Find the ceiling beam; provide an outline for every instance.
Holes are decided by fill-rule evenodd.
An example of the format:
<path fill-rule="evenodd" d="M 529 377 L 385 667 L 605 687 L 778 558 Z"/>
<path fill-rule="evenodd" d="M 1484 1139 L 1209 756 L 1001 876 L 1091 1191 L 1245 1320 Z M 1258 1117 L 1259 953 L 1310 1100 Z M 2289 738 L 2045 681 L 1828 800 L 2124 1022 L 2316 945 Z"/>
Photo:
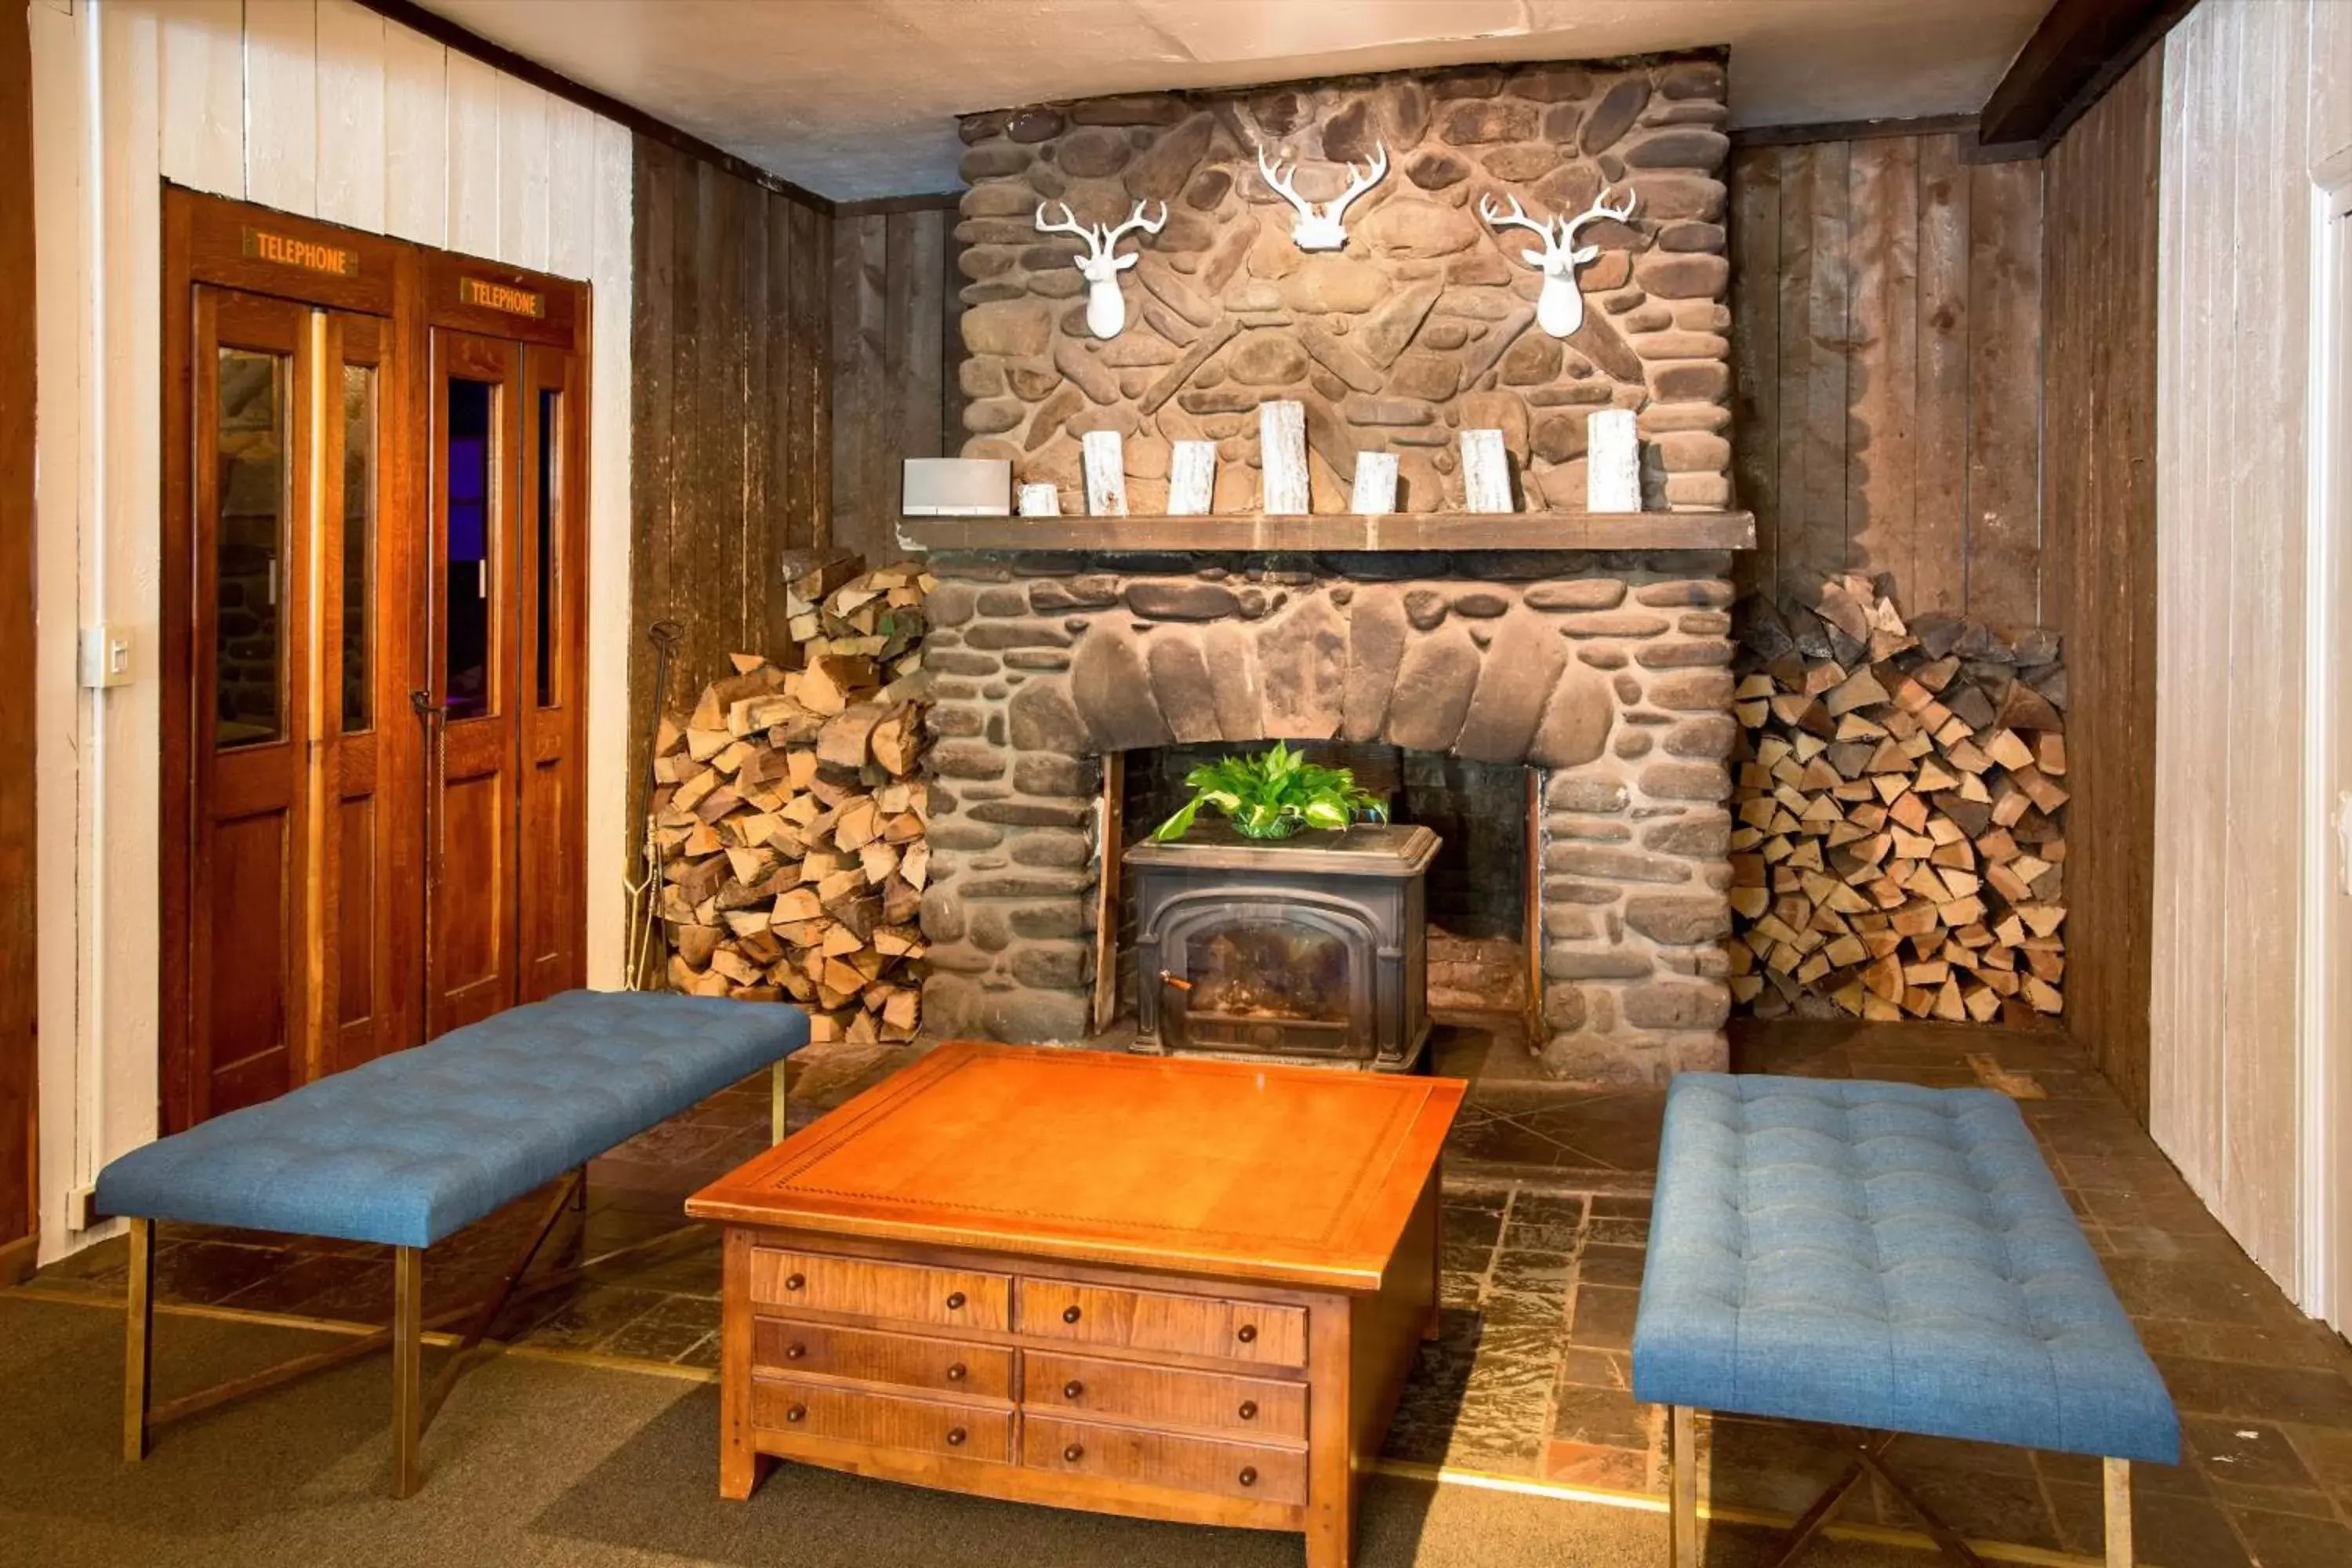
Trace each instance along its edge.
<path fill-rule="evenodd" d="M 578 82 L 562 73 L 495 43 L 411 0 L 359 0 L 362 5 L 436 42 L 617 123 L 637 134 L 711 164 L 730 174 L 831 215 L 833 201 L 725 151 L 669 122 Z"/>
<path fill-rule="evenodd" d="M 1978 125 L 1979 141 L 1987 145 L 2031 142 L 2046 151 L 2150 47 L 2199 2 L 2195 0 L 2055 0 L 1983 107 Z"/>

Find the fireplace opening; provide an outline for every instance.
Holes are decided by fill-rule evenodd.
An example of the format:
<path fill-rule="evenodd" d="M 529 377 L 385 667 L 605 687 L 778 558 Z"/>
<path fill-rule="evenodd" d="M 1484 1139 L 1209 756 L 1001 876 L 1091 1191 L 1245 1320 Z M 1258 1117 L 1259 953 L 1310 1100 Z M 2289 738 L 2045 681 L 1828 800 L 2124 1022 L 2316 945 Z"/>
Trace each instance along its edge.
<path fill-rule="evenodd" d="M 1314 763 L 1350 768 L 1360 786 L 1387 801 L 1393 824 L 1428 827 L 1441 842 L 1424 875 L 1427 949 L 1421 968 L 1426 1009 L 1430 1015 L 1528 1015 L 1532 995 L 1528 971 L 1530 769 L 1383 744 L 1290 742 Z M 1344 1024 L 1346 962 L 1333 938 L 1300 927 L 1256 921 L 1199 935 L 1191 1004 L 1277 1009 L 1295 1016 L 1302 1036 L 1311 1037 L 1315 1017 Z M 1182 780 L 1193 767 L 1229 755 L 1263 751 L 1268 743 L 1218 742 L 1148 748 L 1122 753 L 1121 855 L 1137 846 L 1191 796 Z M 1117 953 L 1118 1004 L 1132 1016 L 1138 1011 L 1139 883 L 1131 876 L 1120 879 Z M 1274 996 L 1268 988 L 1298 987 L 1312 994 Z"/>

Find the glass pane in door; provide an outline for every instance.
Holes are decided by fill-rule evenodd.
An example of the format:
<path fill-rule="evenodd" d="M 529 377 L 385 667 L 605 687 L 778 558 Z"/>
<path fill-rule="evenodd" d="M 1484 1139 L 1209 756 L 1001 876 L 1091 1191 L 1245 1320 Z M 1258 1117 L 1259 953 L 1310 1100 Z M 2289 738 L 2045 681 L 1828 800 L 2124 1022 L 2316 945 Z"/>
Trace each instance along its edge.
<path fill-rule="evenodd" d="M 376 524 L 376 372 L 373 366 L 348 363 L 343 370 L 343 447 L 344 454 L 342 573 L 342 730 L 349 734 L 372 729 L 372 608 Z"/>
<path fill-rule="evenodd" d="M 492 712 L 493 694 L 490 688 L 491 584 L 495 495 L 493 423 L 497 387 L 493 384 L 452 377 L 447 385 L 446 516 L 444 640 L 446 712 L 452 721 L 478 717 Z"/>
<path fill-rule="evenodd" d="M 536 572 L 536 701 L 542 708 L 556 701 L 555 648 L 559 617 L 557 588 L 561 579 L 558 518 L 561 495 L 558 454 L 561 450 L 561 394 L 544 388 L 539 393 Z"/>
<path fill-rule="evenodd" d="M 280 603 L 284 588 L 290 501 L 288 447 L 291 362 L 281 354 L 226 347 L 217 352 L 217 417 L 215 450 L 215 745 L 223 750 L 278 741 L 285 733 L 285 654 Z"/>

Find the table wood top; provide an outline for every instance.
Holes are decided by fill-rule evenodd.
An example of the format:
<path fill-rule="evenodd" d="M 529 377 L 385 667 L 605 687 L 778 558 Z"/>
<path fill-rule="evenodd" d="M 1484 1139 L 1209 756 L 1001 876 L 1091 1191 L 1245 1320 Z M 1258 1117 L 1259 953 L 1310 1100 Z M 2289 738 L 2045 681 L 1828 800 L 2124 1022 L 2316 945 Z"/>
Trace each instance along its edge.
<path fill-rule="evenodd" d="M 1458 1079 L 951 1041 L 694 1195 L 686 1212 L 701 1219 L 1340 1289 L 1375 1289 L 1433 1167 L 1466 1087 Z"/>

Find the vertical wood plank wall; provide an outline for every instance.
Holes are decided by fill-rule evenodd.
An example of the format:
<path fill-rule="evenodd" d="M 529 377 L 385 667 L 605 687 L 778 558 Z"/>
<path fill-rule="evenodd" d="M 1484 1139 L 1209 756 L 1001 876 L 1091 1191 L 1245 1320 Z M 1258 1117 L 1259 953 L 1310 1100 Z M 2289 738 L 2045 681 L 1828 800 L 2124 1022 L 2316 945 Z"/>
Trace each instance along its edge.
<path fill-rule="evenodd" d="M 35 456 L 35 273 L 30 37 L 26 8 L 12 5 L 0 13 L 0 1287 L 14 1283 L 31 1268 L 38 1218 L 36 1204 L 37 1119 L 35 858 L 36 851 L 33 519 Z"/>
<path fill-rule="evenodd" d="M 2333 0 L 2201 5 L 2168 35 L 2163 63 L 2159 310 L 2156 771 L 2150 1081 L 2152 1134 L 2253 1258 L 2293 1292 L 2305 1289 L 2300 987 L 2304 893 L 2328 858 L 2305 842 L 2304 743 L 2311 345 L 2312 174 L 2352 155 L 2352 29 Z"/>
<path fill-rule="evenodd" d="M 906 458 L 957 455 L 962 447 L 959 275 L 954 268 L 955 205 L 947 204 L 880 213 L 844 214 L 834 219 L 833 268 L 835 398 L 831 545 L 880 563 L 898 553 L 893 536 L 901 501 L 901 460 Z"/>
<path fill-rule="evenodd" d="M 655 661 L 646 629 L 666 618 L 685 627 L 667 696 L 674 709 L 726 669 L 730 652 L 783 653 L 785 557 L 826 544 L 833 517 L 832 218 L 826 214 L 641 136 L 635 138 L 632 424 L 632 582 L 626 636 L 630 677 L 628 746 L 631 811 L 640 800 L 655 702 Z M 635 853 L 635 826 L 622 832 L 623 853 Z"/>
<path fill-rule="evenodd" d="M 1933 134 L 1739 149 L 1730 170 L 1736 480 L 1742 502 L 1758 514 L 1759 550 L 1742 559 L 1748 583 L 1786 602 L 1811 602 L 1825 576 L 1845 569 L 1891 575 L 1905 610 L 1959 610 L 2003 625 L 2036 625 L 2043 618 L 2042 442 L 2042 166 L 2039 161 L 1967 164 L 1956 136 Z"/>
<path fill-rule="evenodd" d="M 2072 820 L 2083 826 L 2069 837 L 2066 1024 L 2144 1124 L 2149 1120 L 2148 1019 L 2155 844 L 2158 209 L 2163 66 L 2161 49 L 2147 53 L 2049 154 L 2046 172 L 2047 297 L 2044 615 L 2066 637 L 2071 702 L 2067 716 Z"/>
<path fill-rule="evenodd" d="M 628 582 L 630 136 L 625 130 L 437 44 L 350 0 L 117 0 L 68 6 L 43 0 L 32 6 L 39 340 L 37 639 L 43 1258 L 105 1235 L 68 1230 L 64 1204 L 105 1162 L 152 1138 L 157 1116 L 159 919 L 160 600 L 161 193 L 163 182 L 589 281 L 594 287 L 590 397 L 588 818 L 593 841 L 614 842 L 622 818 L 625 696 L 625 638 Z M 102 619 L 134 630 L 134 681 L 101 693 L 80 693 L 74 680 L 75 626 Z M 592 983 L 617 980 L 623 917 L 616 863 L 590 869 L 588 953 Z"/>

